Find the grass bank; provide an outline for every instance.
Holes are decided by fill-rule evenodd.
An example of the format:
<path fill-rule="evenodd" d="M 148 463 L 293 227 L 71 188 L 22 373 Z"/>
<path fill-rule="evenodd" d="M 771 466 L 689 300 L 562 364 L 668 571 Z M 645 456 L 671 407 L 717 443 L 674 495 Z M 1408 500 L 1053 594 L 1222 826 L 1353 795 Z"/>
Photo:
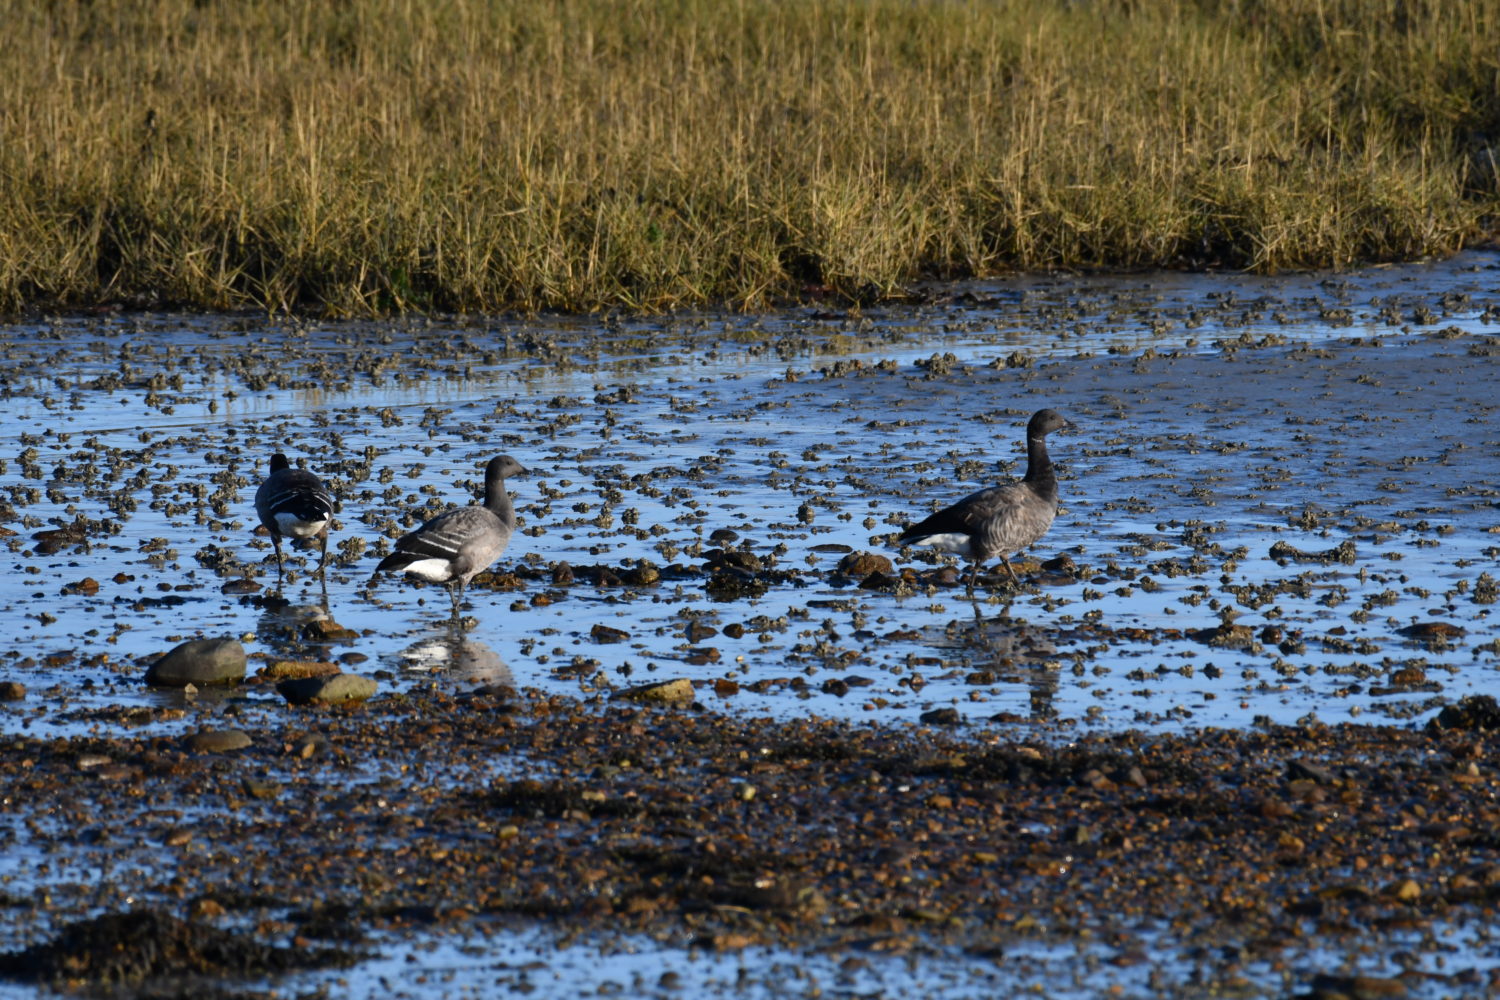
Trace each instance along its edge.
<path fill-rule="evenodd" d="M 1500 214 L 1500 0 L 1249 0 L 1199 3 L 676 0 L 479 3 L 475 0 L 296 0 L 275 4 L 108 0 L 83 4 L 0 1 L 8 38 L 0 56 L 0 310 L 124 301 L 370 314 L 399 310 L 664 308 L 720 302 L 751 308 L 823 288 L 848 296 L 878 295 L 920 275 L 961 276 L 1052 266 L 1207 266 L 1278 269 L 1445 253 L 1484 237 Z"/>

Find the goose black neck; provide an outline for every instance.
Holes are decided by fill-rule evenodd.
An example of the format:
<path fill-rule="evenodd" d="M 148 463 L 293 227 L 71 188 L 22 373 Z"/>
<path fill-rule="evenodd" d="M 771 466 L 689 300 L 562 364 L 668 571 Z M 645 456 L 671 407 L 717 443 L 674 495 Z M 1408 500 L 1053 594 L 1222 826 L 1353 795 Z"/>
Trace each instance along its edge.
<path fill-rule="evenodd" d="M 503 475 L 494 475 L 486 479 L 483 505 L 498 516 L 504 522 L 509 526 L 513 522 L 514 514 L 512 503 L 506 489 Z"/>
<path fill-rule="evenodd" d="M 1023 482 L 1030 484 L 1035 491 L 1044 495 L 1056 495 L 1056 481 L 1053 465 L 1047 450 L 1045 436 L 1028 436 L 1028 463 Z"/>

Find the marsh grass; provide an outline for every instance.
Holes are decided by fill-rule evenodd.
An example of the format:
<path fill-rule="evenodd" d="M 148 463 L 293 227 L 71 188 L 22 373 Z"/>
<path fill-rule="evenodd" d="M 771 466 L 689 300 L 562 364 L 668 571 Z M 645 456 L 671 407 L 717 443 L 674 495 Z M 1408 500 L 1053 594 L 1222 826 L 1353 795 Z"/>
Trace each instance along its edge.
<path fill-rule="evenodd" d="M 1271 270 L 1447 253 L 1485 237 L 1500 209 L 1500 0 L 1262 0 L 1183 2 L 887 0 L 665 0 L 483 3 L 464 0 L 288 0 L 284 3 L 100 0 L 86 4 L 0 1 L 8 38 L 0 60 L 0 310 L 123 302 L 373 314 L 404 310 L 663 309 L 720 302 L 753 309 L 788 296 L 876 297 L 920 276 L 965 277 L 1014 268 L 1206 266 Z"/>

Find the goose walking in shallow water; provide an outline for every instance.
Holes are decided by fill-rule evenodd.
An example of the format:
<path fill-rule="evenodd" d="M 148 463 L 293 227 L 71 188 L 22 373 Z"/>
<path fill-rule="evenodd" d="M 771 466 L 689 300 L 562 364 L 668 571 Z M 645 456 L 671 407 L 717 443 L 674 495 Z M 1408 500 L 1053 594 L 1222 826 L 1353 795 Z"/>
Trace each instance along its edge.
<path fill-rule="evenodd" d="M 971 595 L 982 563 L 998 556 L 1015 584 L 1020 582 L 1006 556 L 1034 544 L 1047 532 L 1055 517 L 1058 502 L 1057 483 L 1046 445 L 1047 434 L 1072 426 L 1061 414 L 1046 408 L 1031 416 L 1027 429 L 1027 470 L 1021 481 L 983 489 L 905 529 L 896 543 L 958 554 L 974 562 L 967 590 Z"/>
<path fill-rule="evenodd" d="M 320 559 L 315 574 L 322 575 L 326 561 L 329 525 L 336 508 L 336 501 L 321 480 L 309 470 L 292 468 L 286 455 L 278 452 L 271 457 L 269 475 L 256 491 L 255 506 L 258 517 L 272 538 L 278 567 L 278 580 L 284 575 L 281 537 L 286 536 L 297 542 L 316 538 L 320 548 Z"/>
<path fill-rule="evenodd" d="M 505 477 L 529 471 L 508 455 L 499 455 L 487 464 L 482 503 L 449 510 L 429 520 L 397 541 L 395 550 L 378 564 L 375 572 L 400 572 L 430 582 L 448 584 L 453 604 L 453 616 L 457 620 L 465 584 L 500 556 L 508 544 L 515 522 L 513 506 L 505 486 Z"/>

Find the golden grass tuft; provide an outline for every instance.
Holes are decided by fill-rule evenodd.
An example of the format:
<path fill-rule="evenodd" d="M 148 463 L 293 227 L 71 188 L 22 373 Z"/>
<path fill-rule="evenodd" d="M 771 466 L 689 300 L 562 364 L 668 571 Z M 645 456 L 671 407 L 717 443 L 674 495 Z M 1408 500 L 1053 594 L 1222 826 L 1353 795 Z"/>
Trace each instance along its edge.
<path fill-rule="evenodd" d="M 1486 237 L 1500 212 L 1500 0 L 1334 0 L 962 2 L 958 0 L 663 0 L 487 3 L 474 0 L 290 0 L 278 3 L 5 2 L 8 41 L 0 56 L 0 310 L 126 302 L 367 315 L 406 310 L 666 309 L 724 302 L 750 309 L 817 290 L 852 298 L 880 296 L 921 275 L 964 277 L 1017 268 L 1199 266 L 1264 269 L 1329 267 L 1450 252 Z"/>

